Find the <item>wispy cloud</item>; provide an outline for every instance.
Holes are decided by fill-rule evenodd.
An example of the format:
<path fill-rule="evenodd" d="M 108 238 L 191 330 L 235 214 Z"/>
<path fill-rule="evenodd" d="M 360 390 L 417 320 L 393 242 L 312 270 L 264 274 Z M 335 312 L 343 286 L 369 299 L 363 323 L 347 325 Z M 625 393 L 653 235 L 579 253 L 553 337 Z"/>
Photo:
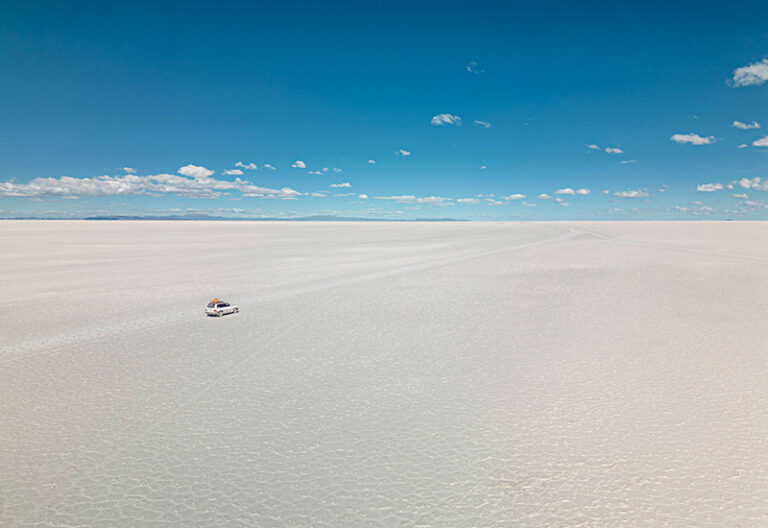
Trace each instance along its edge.
<path fill-rule="evenodd" d="M 446 198 L 437 196 L 419 197 L 412 195 L 400 195 L 398 196 L 376 196 L 375 199 L 380 200 L 386 200 L 393 201 L 404 204 L 421 204 L 437 206 L 447 206 L 454 205 L 452 198 Z"/>
<path fill-rule="evenodd" d="M 400 149 L 395 151 L 395 155 L 399 156 L 406 157 L 411 155 L 411 152 L 403 149 Z"/>
<path fill-rule="evenodd" d="M 743 130 L 756 129 L 760 129 L 760 124 L 756 121 L 751 122 L 753 123 L 744 123 L 736 120 L 732 122 L 732 127 L 738 128 Z"/>
<path fill-rule="evenodd" d="M 315 192 L 311 193 L 312 198 L 313 197 L 319 197 L 323 198 L 328 196 L 324 193 L 320 192 Z"/>
<path fill-rule="evenodd" d="M 636 160 L 632 159 L 633 160 L 622 160 L 618 162 L 621 164 L 631 164 L 636 163 Z"/>
<path fill-rule="evenodd" d="M 518 193 L 514 193 L 516 194 L 511 194 L 507 196 L 503 196 L 502 199 L 505 200 L 509 201 L 516 200 L 520 200 L 526 198 L 526 195 Z"/>
<path fill-rule="evenodd" d="M 545 193 L 543 193 L 538 196 L 538 199 L 543 200 L 551 200 L 552 198 L 551 196 Z"/>
<path fill-rule="evenodd" d="M 137 172 L 136 171 L 134 168 L 130 167 L 122 167 L 122 169 L 125 173 L 129 174 L 133 174 Z"/>
<path fill-rule="evenodd" d="M 293 168 L 305 169 L 306 168 L 306 164 L 304 161 L 300 160 L 296 160 L 292 165 Z"/>
<path fill-rule="evenodd" d="M 714 136 L 703 137 L 697 134 L 693 133 L 684 134 L 676 133 L 678 134 L 673 134 L 670 138 L 671 141 L 682 144 L 686 143 L 694 145 L 704 145 L 713 144 L 715 140 Z"/>
<path fill-rule="evenodd" d="M 600 148 L 598 145 L 594 144 L 591 144 L 587 145 L 587 148 L 591 150 L 600 150 Z"/>
<path fill-rule="evenodd" d="M 740 149 L 746 148 L 749 146 L 746 144 L 740 144 L 735 148 Z"/>
<path fill-rule="evenodd" d="M 436 115 L 431 118 L 431 125 L 436 126 L 448 125 L 461 126 L 462 120 L 460 116 L 445 113 L 441 113 Z"/>
<path fill-rule="evenodd" d="M 457 203 L 466 204 L 476 205 L 480 203 L 480 200 L 475 198 L 460 198 L 456 200 Z"/>
<path fill-rule="evenodd" d="M 238 161 L 234 166 L 239 167 L 248 170 L 257 170 L 258 166 L 252 162 L 247 164 L 242 162 L 243 161 Z"/>
<path fill-rule="evenodd" d="M 702 192 L 711 192 L 718 191 L 724 189 L 724 186 L 720 183 L 708 183 L 704 184 L 699 184 L 697 187 L 697 191 Z"/>
<path fill-rule="evenodd" d="M 347 188 L 351 187 L 351 184 L 348 182 L 342 182 L 344 183 L 331 184 L 330 187 L 335 188 Z"/>
<path fill-rule="evenodd" d="M 477 126 L 485 128 L 489 128 L 491 127 L 491 123 L 479 120 L 474 120 L 473 123 L 476 127 Z"/>
<path fill-rule="evenodd" d="M 484 73 L 484 70 L 480 69 L 477 62 L 475 61 L 470 61 L 470 63 L 465 67 L 466 71 L 471 73 L 476 74 Z"/>
<path fill-rule="evenodd" d="M 614 192 L 614 196 L 621 198 L 628 198 L 632 199 L 637 198 L 645 198 L 650 196 L 646 191 L 642 190 L 633 190 L 629 190 Z"/>
<path fill-rule="evenodd" d="M 359 194 L 358 197 L 359 199 L 364 200 L 368 199 L 369 198 L 368 195 L 364 194 Z"/>
<path fill-rule="evenodd" d="M 732 197 L 745 200 L 749 198 L 750 197 L 746 194 L 742 194 L 736 193 L 737 194 L 732 194 Z"/>
<path fill-rule="evenodd" d="M 764 59 L 761 61 L 757 62 L 735 69 L 732 77 L 730 81 L 730 84 L 735 87 L 753 86 L 762 84 L 768 81 L 768 59 Z"/>
<path fill-rule="evenodd" d="M 367 162 L 367 163 L 372 165 L 376 164 L 376 161 L 372 159 L 369 159 Z"/>
<path fill-rule="evenodd" d="M 272 171 L 276 170 L 275 167 L 270 164 L 264 164 L 263 167 L 265 169 L 272 170 Z"/>
<path fill-rule="evenodd" d="M 617 147 L 607 147 L 604 149 L 606 153 L 611 154 L 623 154 L 624 152 L 623 150 Z"/>
<path fill-rule="evenodd" d="M 223 174 L 228 175 L 243 175 L 243 171 L 239 169 L 231 169 L 223 171 Z"/>
<path fill-rule="evenodd" d="M 591 192 L 591 190 L 586 188 L 582 188 L 575 190 L 572 188 L 562 188 L 564 189 L 559 189 L 554 192 L 554 194 L 559 195 L 573 195 L 571 196 L 580 195 L 589 195 Z"/>

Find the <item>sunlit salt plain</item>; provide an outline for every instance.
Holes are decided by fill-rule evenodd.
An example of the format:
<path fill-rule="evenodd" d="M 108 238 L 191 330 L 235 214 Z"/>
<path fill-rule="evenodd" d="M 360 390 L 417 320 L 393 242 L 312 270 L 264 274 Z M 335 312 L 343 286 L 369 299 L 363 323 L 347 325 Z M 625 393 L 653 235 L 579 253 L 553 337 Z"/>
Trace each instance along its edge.
<path fill-rule="evenodd" d="M 470 527 L 767 526 L 768 512 L 768 223 L 316 223 L 3 221 L 0 232 L 0 526 L 18 527 Z M 240 306 L 241 314 L 206 319 L 202 308 L 215 295 Z"/>

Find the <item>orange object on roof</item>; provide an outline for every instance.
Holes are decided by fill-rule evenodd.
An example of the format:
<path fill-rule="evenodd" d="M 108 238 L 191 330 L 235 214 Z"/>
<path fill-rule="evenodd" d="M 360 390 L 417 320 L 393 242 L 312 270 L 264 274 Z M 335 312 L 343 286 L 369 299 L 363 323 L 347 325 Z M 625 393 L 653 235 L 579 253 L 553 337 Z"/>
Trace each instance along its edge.
<path fill-rule="evenodd" d="M 219 298 L 215 298 L 210 302 L 213 303 L 218 303 L 223 302 L 218 299 Z"/>

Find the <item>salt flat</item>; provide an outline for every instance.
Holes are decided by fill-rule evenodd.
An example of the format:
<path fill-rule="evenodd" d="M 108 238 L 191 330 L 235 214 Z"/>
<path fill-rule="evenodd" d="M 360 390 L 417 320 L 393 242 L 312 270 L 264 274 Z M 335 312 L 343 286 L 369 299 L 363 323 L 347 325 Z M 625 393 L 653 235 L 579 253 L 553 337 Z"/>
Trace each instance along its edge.
<path fill-rule="evenodd" d="M 3 222 L 0 228 L 0 526 L 60 527 L 251 526 L 259 527 L 690 526 L 768 526 L 768 324 L 768 224 L 747 222 L 543 223 Z M 215 295 L 240 305 L 240 315 L 205 319 L 201 309 Z"/>

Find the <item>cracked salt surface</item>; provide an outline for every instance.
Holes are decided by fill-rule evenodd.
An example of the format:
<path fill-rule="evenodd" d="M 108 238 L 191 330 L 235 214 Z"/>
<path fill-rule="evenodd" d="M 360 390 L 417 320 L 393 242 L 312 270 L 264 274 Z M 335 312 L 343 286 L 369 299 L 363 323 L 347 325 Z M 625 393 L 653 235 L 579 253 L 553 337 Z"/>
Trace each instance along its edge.
<path fill-rule="evenodd" d="M 768 308 L 768 236 L 761 223 L 435 224 L 159 223 L 3 222 L 0 226 L 0 281 L 4 310 L 0 341 L 0 526 L 447 526 L 764 526 L 768 524 L 767 327 L 759 322 Z M 237 303 L 240 315 L 206 319 L 201 309 L 212 294 Z"/>

